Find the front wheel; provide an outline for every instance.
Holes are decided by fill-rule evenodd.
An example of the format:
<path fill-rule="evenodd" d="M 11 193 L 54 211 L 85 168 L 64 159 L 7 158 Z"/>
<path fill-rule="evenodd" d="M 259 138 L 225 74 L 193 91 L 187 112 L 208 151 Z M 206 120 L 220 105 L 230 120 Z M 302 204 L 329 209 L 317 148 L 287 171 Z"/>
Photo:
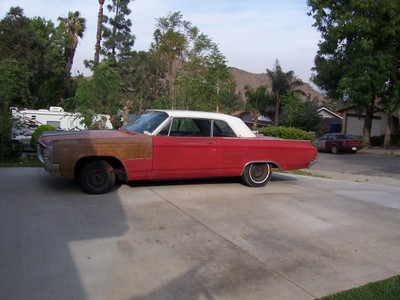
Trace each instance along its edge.
<path fill-rule="evenodd" d="M 247 185 L 251 187 L 260 187 L 265 186 L 270 179 L 272 174 L 272 168 L 270 164 L 266 163 L 254 163 L 247 165 L 243 173 L 242 178 L 243 182 Z"/>
<path fill-rule="evenodd" d="M 101 194 L 109 192 L 113 188 L 115 181 L 115 175 L 114 168 L 107 162 L 103 160 L 98 160 L 87 163 L 80 171 L 78 179 L 81 187 L 84 191 L 90 194 Z"/>

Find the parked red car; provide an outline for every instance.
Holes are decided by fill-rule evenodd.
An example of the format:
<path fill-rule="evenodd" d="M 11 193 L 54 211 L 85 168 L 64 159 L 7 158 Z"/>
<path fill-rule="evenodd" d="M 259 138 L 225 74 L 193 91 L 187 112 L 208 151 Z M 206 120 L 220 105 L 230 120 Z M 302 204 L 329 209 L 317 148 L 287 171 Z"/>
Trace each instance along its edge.
<path fill-rule="evenodd" d="M 131 124 L 120 130 L 84 131 L 59 134 L 51 133 L 40 136 L 38 146 L 38 158 L 51 174 L 58 177 L 77 180 L 84 191 L 88 193 L 108 193 L 113 187 L 116 179 L 124 181 L 227 177 L 241 176 L 245 184 L 254 187 L 264 186 L 270 179 L 273 167 L 283 171 L 306 168 L 317 159 L 317 151 L 309 141 L 288 140 L 256 136 L 239 118 L 222 114 L 188 111 L 151 110 L 146 112 Z"/>
<path fill-rule="evenodd" d="M 341 133 L 332 133 L 330 134 L 326 134 L 322 136 L 314 142 L 314 145 L 318 150 L 323 151 L 331 152 L 334 154 L 347 151 L 348 152 L 355 153 L 359 150 L 363 148 L 363 144 L 361 139 L 354 137 L 354 136 Z"/>

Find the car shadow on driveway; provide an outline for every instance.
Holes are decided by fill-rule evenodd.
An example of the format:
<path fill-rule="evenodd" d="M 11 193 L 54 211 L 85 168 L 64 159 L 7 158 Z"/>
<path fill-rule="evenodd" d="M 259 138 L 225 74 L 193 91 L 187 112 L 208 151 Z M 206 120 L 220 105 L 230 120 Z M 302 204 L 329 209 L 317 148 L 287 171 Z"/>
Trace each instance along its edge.
<path fill-rule="evenodd" d="M 133 188 L 137 187 L 154 186 L 164 186 L 187 185 L 200 185 L 205 184 L 203 185 L 222 184 L 239 184 L 244 185 L 240 177 L 229 177 L 227 178 L 192 179 L 182 180 L 177 180 L 143 181 L 132 181 L 125 184 L 129 186 Z M 269 183 L 267 183 L 267 187 L 271 182 L 280 181 L 296 181 L 297 179 L 289 174 L 277 173 L 274 172 L 272 175 Z M 124 184 L 125 183 L 119 183 L 119 186 Z"/>
<path fill-rule="evenodd" d="M 45 173 L 43 169 L 35 168 L 7 168 L 1 170 L 0 192 L 2 196 L 0 200 L 0 247 L 1 251 L 0 260 L 0 299 L 87 299 L 86 288 L 82 279 L 86 276 L 87 270 L 82 269 L 82 265 L 92 267 L 96 257 L 101 256 L 101 250 L 94 248 L 92 244 L 99 240 L 105 240 L 123 235 L 128 229 L 125 213 L 117 193 L 112 193 L 105 195 L 89 195 L 82 193 L 72 181 L 56 179 Z"/>

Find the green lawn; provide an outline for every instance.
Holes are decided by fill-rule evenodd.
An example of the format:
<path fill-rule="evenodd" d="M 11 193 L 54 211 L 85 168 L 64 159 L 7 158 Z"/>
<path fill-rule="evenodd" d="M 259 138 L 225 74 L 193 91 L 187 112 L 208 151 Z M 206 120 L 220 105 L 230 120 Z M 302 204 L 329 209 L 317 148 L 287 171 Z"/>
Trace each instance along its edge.
<path fill-rule="evenodd" d="M 27 155 L 22 161 L 18 160 L 19 161 L 7 162 L 0 162 L 0 167 L 4 168 L 5 167 L 41 167 L 41 165 L 35 155 Z"/>
<path fill-rule="evenodd" d="M 380 281 L 368 284 L 360 287 L 345 291 L 339 292 L 339 293 L 321 298 L 321 300 L 396 300 L 400 299 L 400 275 L 399 275 Z"/>

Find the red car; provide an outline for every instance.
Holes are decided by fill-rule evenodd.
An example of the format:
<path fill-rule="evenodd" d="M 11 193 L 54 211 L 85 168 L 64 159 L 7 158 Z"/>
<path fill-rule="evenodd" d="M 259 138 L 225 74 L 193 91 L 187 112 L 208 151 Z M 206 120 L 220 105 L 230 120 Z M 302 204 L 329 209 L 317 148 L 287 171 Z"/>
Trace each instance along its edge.
<path fill-rule="evenodd" d="M 53 176 L 77 180 L 86 193 L 106 193 L 112 190 L 116 179 L 122 181 L 179 179 L 241 176 L 245 184 L 254 187 L 264 186 L 270 179 L 273 168 L 289 170 L 306 168 L 317 159 L 317 151 L 309 141 L 288 140 L 256 136 L 239 118 L 222 114 L 190 111 L 149 110 L 132 123 L 121 130 L 85 131 L 59 134 L 49 133 L 41 136 L 38 145 L 38 159 Z"/>
<path fill-rule="evenodd" d="M 314 145 L 318 150 L 331 152 L 334 154 L 341 152 L 348 152 L 355 153 L 359 150 L 363 148 L 362 140 L 353 136 L 341 133 L 333 133 L 329 134 L 326 134 L 322 136 L 314 142 Z"/>

